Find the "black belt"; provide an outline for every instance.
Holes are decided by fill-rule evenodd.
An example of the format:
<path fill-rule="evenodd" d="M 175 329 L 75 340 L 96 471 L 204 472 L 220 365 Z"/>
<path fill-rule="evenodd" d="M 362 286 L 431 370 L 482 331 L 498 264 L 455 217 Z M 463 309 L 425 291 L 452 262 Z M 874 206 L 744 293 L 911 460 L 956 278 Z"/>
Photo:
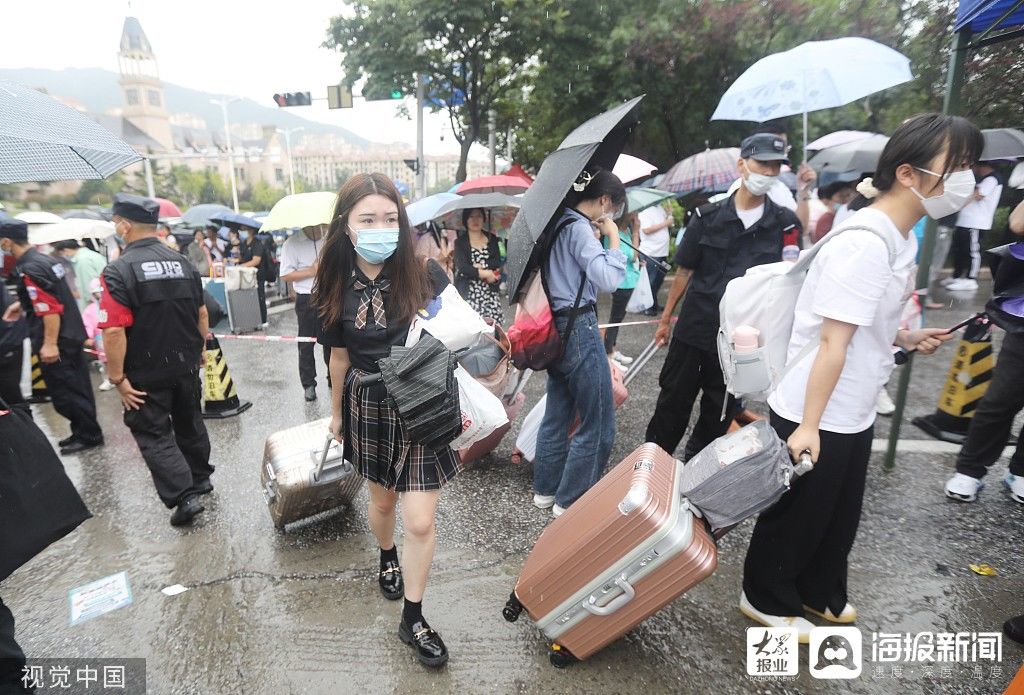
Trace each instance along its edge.
<path fill-rule="evenodd" d="M 591 312 L 596 312 L 596 303 L 589 303 L 581 306 L 577 309 L 577 315 L 580 315 Z M 552 313 L 553 317 L 562 317 L 571 315 L 573 308 L 571 307 L 565 307 L 565 308 L 553 311 Z"/>

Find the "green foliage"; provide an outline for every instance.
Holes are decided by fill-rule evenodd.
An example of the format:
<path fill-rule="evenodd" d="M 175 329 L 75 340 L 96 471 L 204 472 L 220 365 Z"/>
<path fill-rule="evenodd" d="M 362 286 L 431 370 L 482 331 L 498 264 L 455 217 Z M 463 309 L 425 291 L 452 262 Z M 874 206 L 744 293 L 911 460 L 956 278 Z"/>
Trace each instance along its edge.
<path fill-rule="evenodd" d="M 263 180 L 258 180 L 247 192 L 246 198 L 253 210 L 270 210 L 274 204 L 286 195 L 286 190 L 272 187 Z M 295 185 L 298 192 L 298 180 Z"/>

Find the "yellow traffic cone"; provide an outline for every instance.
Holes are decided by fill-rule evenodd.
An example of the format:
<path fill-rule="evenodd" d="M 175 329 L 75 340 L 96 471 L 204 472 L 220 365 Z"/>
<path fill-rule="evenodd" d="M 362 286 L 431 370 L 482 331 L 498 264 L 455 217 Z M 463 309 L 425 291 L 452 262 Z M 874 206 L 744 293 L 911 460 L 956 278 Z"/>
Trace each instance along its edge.
<path fill-rule="evenodd" d="M 203 409 L 203 417 L 209 419 L 214 418 L 221 419 L 240 414 L 252 406 L 252 402 L 239 400 L 235 386 L 230 376 L 227 363 L 223 355 L 219 342 L 214 336 L 209 335 L 206 342 L 206 364 L 204 370 Z"/>
<path fill-rule="evenodd" d="M 31 358 L 31 395 L 27 400 L 31 403 L 46 403 L 51 401 L 46 384 L 42 376 L 39 359 L 37 353 L 32 353 Z"/>
<path fill-rule="evenodd" d="M 963 444 L 975 409 L 989 387 L 995 364 L 992 343 L 992 323 L 986 315 L 981 315 L 969 323 L 958 346 L 939 399 L 937 410 L 932 415 L 915 418 L 912 423 L 935 438 L 952 443 Z"/>

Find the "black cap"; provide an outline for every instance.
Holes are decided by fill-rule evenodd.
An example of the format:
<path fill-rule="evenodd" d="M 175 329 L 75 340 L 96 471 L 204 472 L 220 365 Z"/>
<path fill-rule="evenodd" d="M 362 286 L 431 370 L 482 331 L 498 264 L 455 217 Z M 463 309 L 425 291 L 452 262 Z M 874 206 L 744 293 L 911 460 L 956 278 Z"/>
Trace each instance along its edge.
<path fill-rule="evenodd" d="M 742 141 L 740 157 L 745 159 L 752 158 L 761 161 L 779 161 L 788 162 L 788 154 L 785 140 L 778 136 L 766 133 L 760 133 L 748 137 Z"/>
<path fill-rule="evenodd" d="M 76 249 L 81 247 L 80 243 L 74 239 L 67 239 L 65 240 L 58 241 L 52 244 L 52 248 L 56 250 Z"/>
<path fill-rule="evenodd" d="M 24 242 L 28 240 L 28 226 L 26 222 L 7 216 L 0 216 L 0 238 L 7 238 L 16 241 Z"/>
<path fill-rule="evenodd" d="M 154 200 L 141 196 L 131 194 L 119 193 L 114 198 L 112 211 L 113 215 L 144 224 L 156 224 L 159 219 L 159 204 Z"/>

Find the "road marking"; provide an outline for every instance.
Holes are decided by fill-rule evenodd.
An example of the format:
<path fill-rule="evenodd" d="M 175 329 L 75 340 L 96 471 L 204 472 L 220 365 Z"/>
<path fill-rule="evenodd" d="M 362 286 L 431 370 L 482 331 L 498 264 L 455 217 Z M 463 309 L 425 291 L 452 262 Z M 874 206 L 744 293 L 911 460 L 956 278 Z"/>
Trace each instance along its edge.
<path fill-rule="evenodd" d="M 904 453 L 954 454 L 959 452 L 962 445 L 936 440 L 914 440 L 902 439 L 898 441 L 897 451 Z M 872 452 L 883 452 L 887 450 L 888 444 L 888 439 L 874 439 L 872 446 Z M 1014 448 L 1006 447 L 1002 454 L 1004 458 L 1012 455 Z"/>

